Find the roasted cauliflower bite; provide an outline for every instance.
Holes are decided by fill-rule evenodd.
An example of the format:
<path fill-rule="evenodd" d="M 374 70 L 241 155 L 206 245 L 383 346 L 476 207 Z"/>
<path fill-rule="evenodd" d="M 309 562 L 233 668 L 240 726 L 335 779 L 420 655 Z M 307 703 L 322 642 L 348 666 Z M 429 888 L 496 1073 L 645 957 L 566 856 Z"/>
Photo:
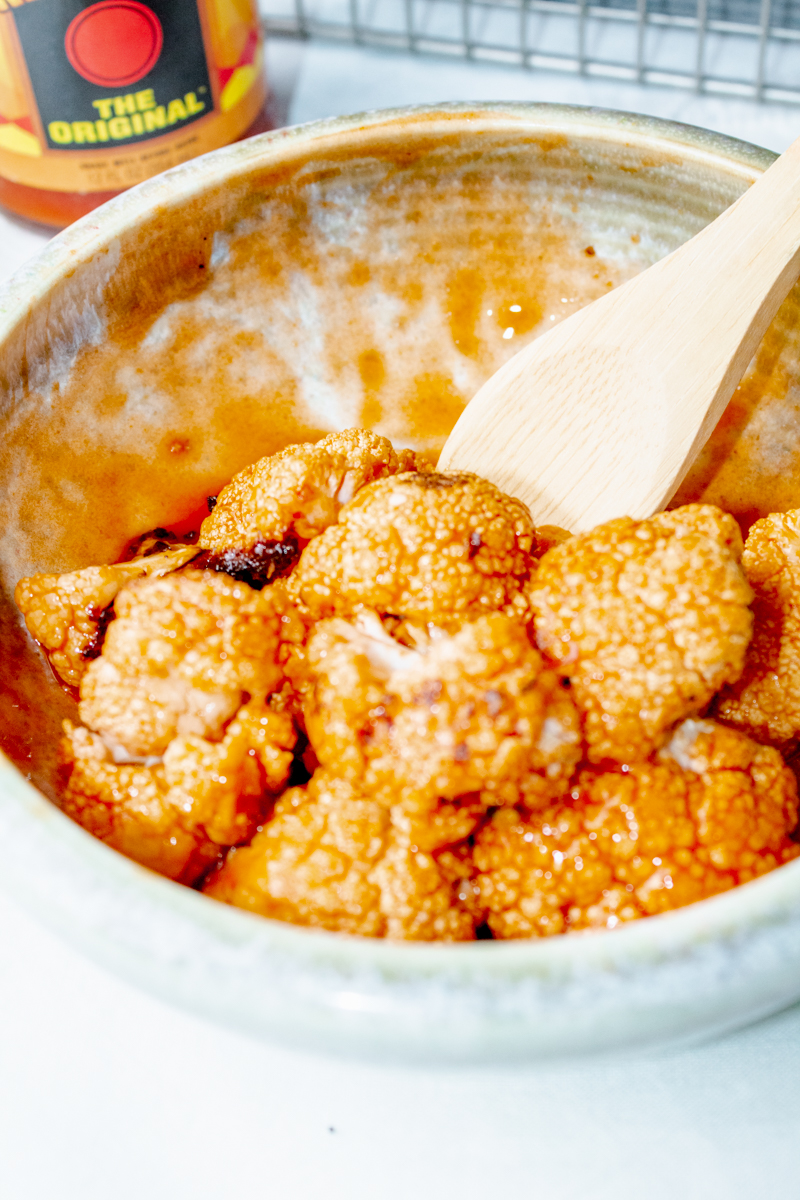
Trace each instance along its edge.
<path fill-rule="evenodd" d="M 291 535 L 304 541 L 314 538 L 337 520 L 340 509 L 368 482 L 401 472 L 430 470 L 430 466 L 410 450 L 395 452 L 389 440 L 364 429 L 351 429 L 328 435 L 318 442 L 291 445 L 274 455 L 263 458 L 240 472 L 221 491 L 211 514 L 202 525 L 198 544 L 202 548 L 217 552 L 233 549 L 250 549 L 258 542 L 281 543 Z"/>
<path fill-rule="evenodd" d="M 139 577 L 159 578 L 186 565 L 198 552 L 196 546 L 180 546 L 159 554 L 110 566 L 97 566 L 61 575 L 39 574 L 21 579 L 15 590 L 15 602 L 22 613 L 29 631 L 44 650 L 54 670 L 65 683 L 77 687 L 91 659 L 99 655 L 104 623 L 120 589 Z"/>
<path fill-rule="evenodd" d="M 752 630 L 751 590 L 739 564 L 741 538 L 734 518 L 711 506 L 691 505 L 640 522 L 622 517 L 556 546 L 543 556 L 531 591 L 538 645 L 572 681 L 574 700 L 582 713 L 589 761 L 644 759 L 660 745 L 675 722 L 701 711 L 718 689 L 740 676 Z"/>
<path fill-rule="evenodd" d="M 338 618 L 320 623 L 308 646 L 308 668 L 315 680 L 303 710 L 309 740 L 321 764 L 388 805 L 399 804 L 416 824 L 427 822 L 440 801 L 463 798 L 457 819 L 466 820 L 493 805 L 517 801 L 522 780 L 530 791 L 535 777 L 544 800 L 564 791 L 582 752 L 579 717 L 559 674 L 545 666 L 519 621 L 494 612 L 464 625 L 457 633 L 422 638 L 415 650 L 397 643 L 385 632 L 376 614 L 363 612 L 351 624 Z"/>
<path fill-rule="evenodd" d="M 469 859 L 452 852 L 435 855 L 422 851 L 393 827 L 388 809 L 325 772 L 317 772 L 307 787 L 290 788 L 277 802 L 273 816 L 248 846 L 234 849 L 206 884 L 203 891 L 217 899 L 279 920 L 362 936 L 417 940 L 470 940 L 474 935 L 475 921 Z"/>
<path fill-rule="evenodd" d="M 95 837 L 139 863 L 180 882 L 190 884 L 210 866 L 219 854 L 219 846 L 206 836 L 202 827 L 191 828 L 178 804 L 172 801 L 163 766 L 139 764 L 116 765 L 101 738 L 84 728 L 65 722 L 60 757 L 65 781 L 61 797 L 62 809 Z"/>
<path fill-rule="evenodd" d="M 283 683 L 284 643 L 303 632 L 280 591 L 257 592 L 225 575 L 190 570 L 160 579 L 143 579 L 120 591 L 116 603 L 116 618 L 109 626 L 101 656 L 90 665 L 81 683 L 79 713 L 84 723 L 104 737 L 112 748 L 116 744 L 132 755 L 161 755 L 176 735 L 195 735 L 213 740 L 221 738 L 224 726 L 246 699 L 262 700 Z"/>
<path fill-rule="evenodd" d="M 754 631 L 742 675 L 735 683 L 723 689 L 717 701 L 716 716 L 759 739 L 790 749 L 800 734 L 800 509 L 784 513 L 776 513 L 756 522 L 751 528 L 744 549 L 742 564 L 755 593 L 753 605 Z"/>
<path fill-rule="evenodd" d="M 220 849 L 251 838 L 276 794 L 284 787 L 290 774 L 296 735 L 290 716 L 272 711 L 262 704 L 251 703 L 241 709 L 229 726 L 222 741 L 214 744 L 198 737 L 177 737 L 169 744 L 163 758 L 148 758 L 135 762 L 118 762 L 101 737 L 66 721 L 59 755 L 64 783 L 62 806 L 64 811 L 94 835 L 144 865 L 181 882 L 190 883 L 218 856 Z"/>
<path fill-rule="evenodd" d="M 205 829 L 211 839 L 221 845 L 229 846 L 248 839 L 263 816 L 265 801 L 285 787 L 290 775 L 297 735 L 289 713 L 273 711 L 263 703 L 251 701 L 240 709 L 228 726 L 221 742 L 212 742 L 195 735 L 173 738 L 163 756 L 164 774 L 176 803 Z"/>
<path fill-rule="evenodd" d="M 612 928 L 620 922 L 667 911 L 729 889 L 765 873 L 798 856 L 800 847 L 788 838 L 797 822 L 797 792 L 794 776 L 774 750 L 713 722 L 689 720 L 678 727 L 667 747 L 653 759 L 612 770 L 584 770 L 568 800 L 530 818 L 510 809 L 500 809 L 476 836 L 474 855 L 480 901 L 488 907 L 488 922 L 496 937 L 511 938 L 554 935 L 572 930 Z"/>
<path fill-rule="evenodd" d="M 534 528 L 526 506 L 502 493 L 492 483 L 470 474 L 403 473 L 368 485 L 341 511 L 338 522 L 308 544 L 285 586 L 303 614 L 314 620 L 336 616 L 347 617 L 365 607 L 412 621 L 450 627 L 482 613 L 505 610 L 527 617 L 529 611 L 527 589 L 536 563 L 532 555 Z"/>

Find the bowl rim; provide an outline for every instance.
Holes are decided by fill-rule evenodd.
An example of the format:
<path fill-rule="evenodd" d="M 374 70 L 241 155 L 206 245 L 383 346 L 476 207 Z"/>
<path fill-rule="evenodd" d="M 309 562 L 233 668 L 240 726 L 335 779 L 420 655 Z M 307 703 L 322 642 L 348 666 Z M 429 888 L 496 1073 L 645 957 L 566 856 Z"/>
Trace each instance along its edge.
<path fill-rule="evenodd" d="M 191 929 L 190 946 L 207 944 L 215 961 L 223 951 L 242 952 L 247 959 L 291 958 L 304 969 L 332 971 L 339 981 L 336 1005 L 345 1009 L 359 1003 L 340 1000 L 347 981 L 369 972 L 395 984 L 445 975 L 458 986 L 496 986 L 527 978 L 564 980 L 590 970 L 624 970 L 628 965 L 683 958 L 704 943 L 737 938 L 742 931 L 785 924 L 800 915 L 800 859 L 715 897 L 654 917 L 622 924 L 613 930 L 541 939 L 463 943 L 414 943 L 346 936 L 267 919 L 222 904 L 153 873 L 105 846 L 70 820 L 0 750 L 0 835 L 20 849 L 0 881 L 12 897 L 93 957 L 115 958 L 122 973 L 139 976 L 148 953 L 133 925 L 147 912 L 156 912 L 174 940 L 168 958 Z M 651 117 L 578 106 L 494 102 L 410 106 L 328 119 L 272 132 L 214 151 L 137 185 L 57 235 L 41 253 L 0 286 L 0 342 L 9 337 L 56 284 L 158 210 L 181 205 L 206 188 L 223 184 L 252 170 L 320 155 L 342 139 L 366 145 L 375 135 L 404 137 L 411 128 L 432 132 L 466 125 L 472 130 L 530 129 L 657 150 L 679 149 L 683 157 L 751 183 L 777 156 L 769 151 L 703 129 Z M 132 905 L 129 923 L 119 902 L 127 900 Z M 92 912 L 90 902 L 106 904 L 106 911 Z M 109 935 L 120 943 L 110 953 Z M 43 866 L 51 878 L 42 882 Z"/>
<path fill-rule="evenodd" d="M 473 130 L 486 126 L 496 131 L 504 118 L 510 130 L 526 124 L 540 133 L 562 135 L 566 128 L 573 137 L 601 137 L 606 141 L 664 150 L 667 145 L 675 146 L 697 163 L 714 164 L 750 183 L 778 157 L 775 153 L 735 138 L 687 124 L 609 109 L 548 103 L 450 102 L 436 105 L 405 106 L 319 120 L 270 131 L 199 156 L 132 187 L 62 230 L 36 255 L 0 285 L 0 341 L 5 339 L 33 305 L 81 260 L 107 248 L 109 242 L 158 209 L 166 210 L 184 203 L 205 184 L 219 186 L 251 169 L 303 159 L 312 145 L 323 150 L 345 134 L 368 141 L 379 129 L 402 137 L 424 122 L 427 133 L 468 121 Z"/>

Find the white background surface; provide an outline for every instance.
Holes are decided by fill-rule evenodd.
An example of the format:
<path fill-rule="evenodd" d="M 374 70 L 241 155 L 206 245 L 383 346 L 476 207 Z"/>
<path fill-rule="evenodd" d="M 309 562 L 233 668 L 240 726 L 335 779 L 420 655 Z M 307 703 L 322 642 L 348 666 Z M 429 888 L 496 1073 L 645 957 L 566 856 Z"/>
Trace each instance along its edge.
<path fill-rule="evenodd" d="M 384 1068 L 309 1056 L 256 1043 L 160 1004 L 90 964 L 0 897 L 0 1197 L 4 1200 L 359 1200 L 767 1200 L 800 1200 L 800 1006 L 746 1031 L 692 1051 L 498 1071 Z M 278 113 L 288 122 L 398 104 L 475 99 L 551 100 L 629 109 L 701 124 L 780 150 L 800 133 L 800 108 L 764 108 L 668 91 L 334 47 L 283 42 L 269 50 Z M 0 277 L 9 274 L 43 244 L 47 236 L 32 226 L 0 215 Z"/>

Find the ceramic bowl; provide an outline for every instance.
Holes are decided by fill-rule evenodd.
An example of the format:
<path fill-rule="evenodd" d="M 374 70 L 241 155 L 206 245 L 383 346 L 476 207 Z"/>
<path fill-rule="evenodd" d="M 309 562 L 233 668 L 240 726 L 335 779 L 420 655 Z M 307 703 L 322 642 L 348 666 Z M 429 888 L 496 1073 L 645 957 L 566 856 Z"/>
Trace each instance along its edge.
<path fill-rule="evenodd" d="M 0 838 L 5 849 L 1 881 L 13 896 L 93 957 L 162 997 L 245 1031 L 295 1044 L 375 1057 L 432 1061 L 509 1061 L 683 1041 L 739 1026 L 800 998 L 800 861 L 716 899 L 604 933 L 525 942 L 424 945 L 361 940 L 285 925 L 236 911 L 150 873 L 91 838 L 58 811 L 54 751 L 60 720 L 75 711 L 21 626 L 10 597 L 19 576 L 113 560 L 130 536 L 185 515 L 244 464 L 291 441 L 361 423 L 404 443 L 435 452 L 477 385 L 522 343 L 681 244 L 736 198 L 773 159 L 768 152 L 695 129 L 607 112 L 542 105 L 453 105 L 369 114 L 272 133 L 214 153 L 139 186 L 64 232 L 0 291 L 1 687 Z M 719 501 L 746 523 L 764 512 L 798 505 L 798 296 L 791 295 L 680 497 Z"/>

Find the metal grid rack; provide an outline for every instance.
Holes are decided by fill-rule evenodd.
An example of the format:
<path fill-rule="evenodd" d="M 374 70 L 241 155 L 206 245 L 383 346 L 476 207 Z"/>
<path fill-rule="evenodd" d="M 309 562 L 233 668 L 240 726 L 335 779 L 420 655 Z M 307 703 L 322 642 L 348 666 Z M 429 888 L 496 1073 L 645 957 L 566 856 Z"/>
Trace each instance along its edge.
<path fill-rule="evenodd" d="M 263 9 L 267 31 L 291 36 L 323 38 L 425 54 L 447 55 L 537 69 L 555 70 L 774 102 L 800 103 L 800 0 L 515 0 L 267 0 Z"/>

